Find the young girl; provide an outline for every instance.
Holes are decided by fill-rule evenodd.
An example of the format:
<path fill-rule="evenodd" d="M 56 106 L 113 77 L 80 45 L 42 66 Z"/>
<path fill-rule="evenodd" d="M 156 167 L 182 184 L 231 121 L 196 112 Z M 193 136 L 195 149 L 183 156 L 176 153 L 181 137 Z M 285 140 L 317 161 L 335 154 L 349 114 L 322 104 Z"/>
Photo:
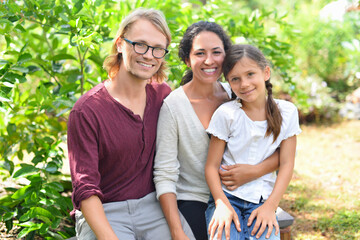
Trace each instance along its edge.
<path fill-rule="evenodd" d="M 234 45 L 227 51 L 223 66 L 224 75 L 237 99 L 225 103 L 216 110 L 210 122 L 207 132 L 212 135 L 205 170 L 206 179 L 212 194 L 206 213 L 206 218 L 210 239 L 248 239 L 258 238 L 263 239 L 280 239 L 279 228 L 276 218 L 275 211 L 286 188 L 292 176 L 294 164 L 296 145 L 296 135 L 301 132 L 299 125 L 297 108 L 289 102 L 272 98 L 272 86 L 270 82 L 270 68 L 264 56 L 258 48 L 248 45 Z M 222 185 L 218 173 L 220 165 L 224 166 L 238 164 L 258 164 L 271 155 L 280 147 L 280 165 L 277 177 L 275 173 L 268 174 L 234 189 L 230 190 Z"/>

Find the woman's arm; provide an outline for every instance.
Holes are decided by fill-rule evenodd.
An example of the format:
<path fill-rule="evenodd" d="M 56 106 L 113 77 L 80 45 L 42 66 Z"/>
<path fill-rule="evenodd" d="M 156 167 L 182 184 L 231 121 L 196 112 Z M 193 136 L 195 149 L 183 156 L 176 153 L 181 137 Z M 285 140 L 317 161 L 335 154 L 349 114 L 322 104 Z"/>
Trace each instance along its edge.
<path fill-rule="evenodd" d="M 230 230 L 231 222 L 234 221 L 236 228 L 241 232 L 238 216 L 225 195 L 222 189 L 220 179 L 218 172 L 221 162 L 222 157 L 226 146 L 226 142 L 216 137 L 212 136 L 210 142 L 207 160 L 205 167 L 205 174 L 206 180 L 214 199 L 216 207 L 215 211 L 212 218 L 210 222 L 208 231 L 210 235 L 210 239 L 212 239 L 217 229 L 218 232 L 217 235 L 217 239 L 221 238 L 223 229 L 225 226 L 225 233 L 226 239 L 230 239 Z"/>
<path fill-rule="evenodd" d="M 118 239 L 113 230 L 107 219 L 101 202 L 98 196 L 94 195 L 82 201 L 81 202 L 81 211 L 85 218 L 87 222 L 96 236 L 98 240 L 118 240 Z"/>
<path fill-rule="evenodd" d="M 182 240 L 189 239 L 183 230 L 177 204 L 176 193 L 176 184 L 178 180 L 180 164 L 178 158 L 178 134 L 176 122 L 170 110 L 170 106 L 168 106 L 166 102 L 164 102 L 159 114 L 156 144 L 156 154 L 154 162 L 154 181 L 158 198 L 163 212 L 169 226 L 172 237 L 175 240 L 180 239 Z"/>
<path fill-rule="evenodd" d="M 181 239 L 182 240 L 189 240 L 189 238 L 188 238 L 183 230 L 182 226 L 178 209 L 177 201 L 176 196 L 174 193 L 165 193 L 160 196 L 159 200 L 164 214 L 170 229 L 171 235 L 173 240 Z"/>
<path fill-rule="evenodd" d="M 244 184 L 254 180 L 274 171 L 279 168 L 279 159 L 280 157 L 279 150 L 277 150 L 269 157 L 260 163 L 256 165 L 242 164 L 237 164 L 228 166 L 222 165 L 221 167 L 226 171 L 219 170 L 220 177 L 223 184 L 230 190 L 234 190 Z"/>
<path fill-rule="evenodd" d="M 260 226 L 260 228 L 257 234 L 257 238 L 261 236 L 267 226 L 269 227 L 266 237 L 269 237 L 271 233 L 274 225 L 276 229 L 276 235 L 279 231 L 279 227 L 275 216 L 275 212 L 284 193 L 292 177 L 294 165 L 296 146 L 296 134 L 295 136 L 290 137 L 285 140 L 283 140 L 280 146 L 280 165 L 278 174 L 273 191 L 269 197 L 262 206 L 253 211 L 249 218 L 248 226 L 256 218 L 255 226 L 251 234 L 254 235 L 257 231 Z"/>

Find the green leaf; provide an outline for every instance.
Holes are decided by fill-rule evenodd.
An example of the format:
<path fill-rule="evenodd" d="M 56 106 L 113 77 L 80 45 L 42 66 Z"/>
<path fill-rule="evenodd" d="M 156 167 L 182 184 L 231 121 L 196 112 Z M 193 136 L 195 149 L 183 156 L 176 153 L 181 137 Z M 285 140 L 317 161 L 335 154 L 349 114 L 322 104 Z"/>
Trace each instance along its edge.
<path fill-rule="evenodd" d="M 23 26 L 22 26 L 19 24 L 17 24 L 14 29 L 16 31 L 19 33 L 25 33 L 26 31 Z"/>
<path fill-rule="evenodd" d="M 50 225 L 49 227 L 50 224 L 43 224 L 39 231 L 40 235 L 44 235 L 44 234 L 48 233 L 49 229 Z"/>
<path fill-rule="evenodd" d="M 22 222 L 29 220 L 31 218 L 30 213 L 31 213 L 31 209 L 29 210 L 25 213 L 19 218 L 19 221 Z"/>
<path fill-rule="evenodd" d="M 9 171 L 10 175 L 13 173 L 14 169 L 14 163 L 11 161 L 6 160 L 0 165 L 1 167 L 2 168 L 8 171 Z M 1 101 L 1 96 L 0 99 Z"/>
<path fill-rule="evenodd" d="M 22 63 L 23 63 L 28 61 L 32 59 L 32 55 L 28 53 L 23 53 L 25 54 L 20 55 L 17 62 L 20 66 Z"/>
<path fill-rule="evenodd" d="M 4 212 L 6 213 L 2 216 L 2 220 L 5 221 L 7 221 L 11 219 L 15 216 L 15 213 L 13 212 Z"/>
<path fill-rule="evenodd" d="M 55 173 L 58 169 L 58 167 L 56 163 L 52 162 L 51 162 L 47 164 L 45 168 L 46 171 L 50 173 Z"/>
<path fill-rule="evenodd" d="M 35 227 L 36 225 L 37 224 L 32 221 L 26 221 L 28 222 L 23 222 L 16 225 L 18 225 L 22 227 L 31 228 L 31 227 Z"/>
<path fill-rule="evenodd" d="M 38 202 L 39 196 L 38 198 L 38 194 L 34 191 L 35 192 L 32 192 L 30 197 L 30 201 L 34 202 Z"/>
<path fill-rule="evenodd" d="M 26 82 L 27 78 L 23 76 L 15 73 L 9 72 L 7 72 L 4 76 L 4 78 L 8 80 L 9 82 L 13 83 L 17 82 L 22 83 Z"/>
<path fill-rule="evenodd" d="M 68 23 L 71 27 L 75 28 L 76 26 L 76 21 L 74 20 L 70 20 Z"/>
<path fill-rule="evenodd" d="M 60 192 L 64 191 L 64 189 L 62 185 L 63 184 L 61 184 L 58 182 L 52 182 L 46 185 L 50 187 L 48 188 L 50 188 L 56 191 Z"/>
<path fill-rule="evenodd" d="M 38 171 L 38 168 L 37 168 L 32 165 L 22 164 L 25 166 L 22 166 L 19 170 L 14 173 L 13 178 L 16 178 L 23 177 Z"/>
<path fill-rule="evenodd" d="M 91 60 L 99 66 L 102 67 L 104 60 L 105 59 L 103 59 L 98 55 L 91 54 L 91 55 L 87 58 Z"/>
<path fill-rule="evenodd" d="M 33 73 L 42 69 L 38 67 L 33 65 L 31 65 L 27 67 L 28 69 L 28 73 Z"/>
<path fill-rule="evenodd" d="M 51 213 L 51 212 L 44 208 L 40 207 L 36 207 L 32 208 L 33 212 L 32 216 L 36 217 L 41 216 L 43 216 L 49 219 L 53 219 L 54 217 Z"/>
<path fill-rule="evenodd" d="M 72 11 L 72 12 L 74 15 L 78 13 L 83 7 L 83 3 L 84 5 L 85 0 L 78 0 L 74 6 L 73 10 Z"/>
<path fill-rule="evenodd" d="M 59 240 L 63 240 L 63 238 L 60 234 L 52 232 L 53 231 L 48 231 L 48 233 L 51 237 L 51 239 Z"/>
<path fill-rule="evenodd" d="M 75 60 L 77 59 L 72 55 L 68 54 L 59 54 L 57 55 L 56 55 L 52 57 L 49 58 L 49 60 L 57 61 L 62 60 L 68 59 Z"/>
<path fill-rule="evenodd" d="M 28 73 L 29 71 L 30 70 L 26 67 L 20 67 L 15 66 L 10 68 L 13 70 L 18 71 L 24 73 Z"/>
<path fill-rule="evenodd" d="M 17 236 L 18 239 L 21 239 L 27 235 L 31 232 L 35 231 L 41 228 L 41 224 L 37 223 L 36 225 L 35 223 L 35 226 L 29 228 L 25 228 L 20 231 Z"/>
<path fill-rule="evenodd" d="M 15 134 L 16 132 L 16 125 L 11 123 L 9 123 L 7 127 L 7 131 L 10 136 Z"/>
<path fill-rule="evenodd" d="M 11 98 L 7 97 L 6 94 L 1 91 L 0 92 L 0 102 L 11 102 L 12 101 Z"/>
<path fill-rule="evenodd" d="M 99 44 L 102 43 L 103 43 L 103 38 L 99 33 L 95 32 L 92 36 L 92 38 L 95 42 Z"/>
<path fill-rule="evenodd" d="M 34 188 L 30 185 L 26 186 L 25 186 L 15 192 L 11 197 L 12 199 L 21 200 L 25 198 L 29 195 L 30 195 L 33 189 Z"/>
<path fill-rule="evenodd" d="M 42 184 L 40 183 L 44 180 L 43 179 L 40 175 L 40 173 L 36 173 L 38 174 L 34 174 L 26 177 L 29 181 L 31 181 L 32 186 L 34 183 L 40 184 L 38 183 Z"/>
<path fill-rule="evenodd" d="M 7 229 L 7 231 L 10 231 L 13 227 L 13 221 L 14 220 L 10 219 L 6 221 L 5 220 L 5 225 Z"/>
<path fill-rule="evenodd" d="M 7 24 L 11 26 L 13 26 L 13 23 L 7 19 L 5 18 L 1 18 L 0 20 L 0 24 Z"/>
<path fill-rule="evenodd" d="M 76 26 L 78 29 L 82 28 L 83 24 L 81 20 L 81 18 L 78 18 L 76 21 Z"/>
<path fill-rule="evenodd" d="M 7 4 L 9 11 L 10 9 L 10 13 L 15 13 L 13 14 L 17 13 L 20 13 L 21 9 L 20 11 L 20 7 L 15 3 L 17 2 L 13 2 L 11 1 L 7 3 L 8 5 Z"/>
<path fill-rule="evenodd" d="M 56 229 L 58 228 L 60 224 L 62 219 L 62 215 L 60 211 L 57 210 L 56 214 L 55 212 L 53 212 L 51 213 L 55 216 L 59 216 L 60 217 L 56 217 L 52 223 L 51 226 L 51 228 Z"/>
<path fill-rule="evenodd" d="M 57 48 L 58 48 L 59 43 L 59 39 L 56 37 L 55 37 L 52 42 L 52 48 L 56 49 Z"/>
<path fill-rule="evenodd" d="M 41 155 L 36 155 L 32 160 L 32 161 L 35 165 L 38 164 L 38 163 L 43 161 L 44 157 Z"/>
<path fill-rule="evenodd" d="M 59 15 L 65 22 L 69 22 L 69 18 L 63 13 L 59 13 Z"/>
<path fill-rule="evenodd" d="M 48 217 L 40 215 L 37 215 L 36 218 L 41 220 L 45 223 L 49 225 L 51 225 L 51 221 Z"/>

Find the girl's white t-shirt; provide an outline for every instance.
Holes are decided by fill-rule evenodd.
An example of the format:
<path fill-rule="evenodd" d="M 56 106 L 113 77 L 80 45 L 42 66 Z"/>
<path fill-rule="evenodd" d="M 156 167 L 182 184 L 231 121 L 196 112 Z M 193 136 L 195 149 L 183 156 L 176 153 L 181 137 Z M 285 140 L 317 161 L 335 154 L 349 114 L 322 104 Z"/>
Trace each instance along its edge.
<path fill-rule="evenodd" d="M 238 100 L 233 100 L 223 104 L 216 110 L 211 119 L 207 132 L 227 142 L 221 165 L 247 164 L 256 165 L 273 154 L 280 145 L 281 141 L 298 134 L 301 133 L 297 109 L 293 103 L 283 100 L 275 99 L 282 116 L 282 124 L 280 133 L 276 141 L 273 144 L 273 135 L 265 137 L 267 126 L 267 121 L 254 121 L 250 119 L 242 109 Z M 252 203 L 259 203 L 261 196 L 265 201 L 272 192 L 276 179 L 276 173 L 274 172 L 265 175 L 255 180 L 241 186 L 233 191 L 228 190 L 223 184 L 223 190 L 237 197 Z"/>

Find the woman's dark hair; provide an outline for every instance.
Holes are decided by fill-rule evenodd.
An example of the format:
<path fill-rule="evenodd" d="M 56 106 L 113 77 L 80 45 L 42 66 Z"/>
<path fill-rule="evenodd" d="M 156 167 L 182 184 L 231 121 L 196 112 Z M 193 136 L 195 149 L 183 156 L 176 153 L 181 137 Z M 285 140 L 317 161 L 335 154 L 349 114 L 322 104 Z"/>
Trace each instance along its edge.
<path fill-rule="evenodd" d="M 257 48 L 251 45 L 232 45 L 226 53 L 222 68 L 224 76 L 228 80 L 227 76 L 234 67 L 238 61 L 245 57 L 250 59 L 257 63 L 260 68 L 264 71 L 269 64 L 262 52 Z M 266 118 L 268 126 L 265 136 L 269 136 L 272 132 L 274 137 L 273 139 L 274 143 L 280 133 L 282 121 L 282 117 L 279 109 L 277 105 L 272 96 L 272 85 L 269 78 L 265 83 L 268 94 L 266 106 Z"/>
<path fill-rule="evenodd" d="M 232 43 L 229 37 L 221 26 L 213 22 L 199 21 L 189 26 L 184 34 L 182 39 L 179 45 L 179 51 L 178 55 L 182 60 L 184 62 L 189 59 L 190 53 L 193 43 L 193 39 L 200 33 L 204 31 L 212 32 L 216 34 L 221 40 L 224 46 L 224 50 L 227 51 L 230 47 Z M 192 69 L 188 69 L 182 79 L 181 84 L 182 85 L 192 80 L 193 74 Z"/>

